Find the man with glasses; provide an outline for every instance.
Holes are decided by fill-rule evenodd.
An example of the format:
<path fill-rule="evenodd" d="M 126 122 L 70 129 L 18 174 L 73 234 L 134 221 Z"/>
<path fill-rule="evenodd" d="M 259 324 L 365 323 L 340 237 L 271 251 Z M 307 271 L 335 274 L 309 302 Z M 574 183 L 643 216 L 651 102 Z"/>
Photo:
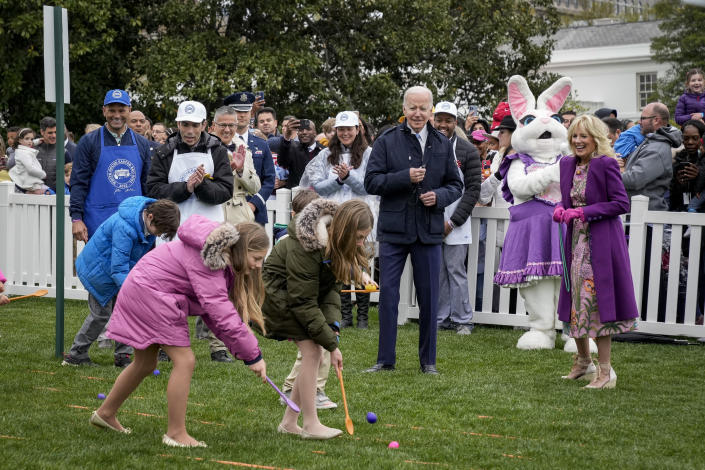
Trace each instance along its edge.
<path fill-rule="evenodd" d="M 669 109 L 662 103 L 655 102 L 649 104 L 643 109 L 640 120 L 641 134 L 645 137 L 643 142 L 628 156 L 622 178 L 626 190 L 630 199 L 635 195 L 643 195 L 649 197 L 649 210 L 668 210 L 668 205 L 663 197 L 668 190 L 672 179 L 672 159 L 671 148 L 676 148 L 681 145 L 682 137 L 680 130 L 674 128 L 669 125 Z"/>
<path fill-rule="evenodd" d="M 275 172 L 273 158 L 269 147 L 266 141 L 250 133 L 250 121 L 252 107 L 256 96 L 250 92 L 238 92 L 224 98 L 224 105 L 232 107 L 235 112 L 236 124 L 234 138 L 239 139 L 246 144 L 252 155 L 253 164 L 261 183 L 260 190 L 255 194 L 247 197 L 248 205 L 254 214 L 255 222 L 265 225 L 268 220 L 266 202 L 274 190 L 275 180 Z"/>

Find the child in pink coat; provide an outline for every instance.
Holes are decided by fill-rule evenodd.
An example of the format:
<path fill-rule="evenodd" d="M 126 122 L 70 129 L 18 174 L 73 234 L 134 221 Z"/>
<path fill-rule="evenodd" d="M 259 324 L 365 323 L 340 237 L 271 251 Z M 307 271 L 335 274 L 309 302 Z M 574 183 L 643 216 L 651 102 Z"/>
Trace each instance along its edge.
<path fill-rule="evenodd" d="M 3 274 L 1 270 L 0 272 L 0 293 L 4 292 L 4 284 L 6 281 L 6 279 Z M 8 304 L 10 301 L 8 297 L 6 295 L 0 294 L 0 305 Z"/>
<path fill-rule="evenodd" d="M 215 222 L 199 215 L 192 215 L 178 230 L 179 240 L 161 245 L 143 257 L 131 271 L 121 289 L 108 327 L 107 336 L 135 348 L 134 362 L 121 373 L 107 398 L 90 419 L 91 424 L 124 433 L 131 432 L 118 422 L 116 415 L 121 405 L 137 387 L 156 368 L 158 351 L 160 346 L 175 363 L 167 386 L 168 408 L 168 428 L 162 439 L 163 444 L 176 447 L 207 447 L 204 443 L 193 438 L 186 432 L 185 419 L 190 383 L 195 363 L 194 355 L 190 347 L 188 316 L 199 315 L 213 333 L 225 343 L 233 356 L 242 360 L 259 377 L 265 380 L 266 367 L 255 337 L 247 325 L 251 321 L 264 328 L 260 306 L 264 296 L 261 274 L 262 262 L 270 244 L 264 228 L 255 223 L 243 223 L 236 226 Z"/>

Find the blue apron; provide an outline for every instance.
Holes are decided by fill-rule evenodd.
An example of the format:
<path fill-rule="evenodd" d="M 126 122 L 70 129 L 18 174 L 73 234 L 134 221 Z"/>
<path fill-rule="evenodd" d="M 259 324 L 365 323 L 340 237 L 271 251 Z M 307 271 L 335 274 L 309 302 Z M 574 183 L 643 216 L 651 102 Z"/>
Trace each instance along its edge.
<path fill-rule="evenodd" d="M 132 131 L 128 127 L 127 131 L 134 145 L 119 146 L 104 146 L 104 139 L 105 126 L 100 131 L 100 141 L 101 149 L 98 164 L 91 178 L 90 189 L 85 201 L 83 220 L 87 228 L 89 238 L 105 220 L 116 212 L 120 203 L 125 199 L 129 197 L 142 195 L 141 186 L 141 177 L 143 162 Z M 126 135 L 122 135 L 124 140 Z"/>

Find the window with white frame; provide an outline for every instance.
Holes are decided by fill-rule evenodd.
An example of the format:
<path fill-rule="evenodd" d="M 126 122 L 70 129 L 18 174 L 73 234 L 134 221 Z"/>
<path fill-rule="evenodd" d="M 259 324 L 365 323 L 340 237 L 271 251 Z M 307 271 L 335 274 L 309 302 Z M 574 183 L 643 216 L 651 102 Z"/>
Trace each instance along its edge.
<path fill-rule="evenodd" d="M 656 92 L 657 78 L 657 72 L 646 72 L 644 73 L 637 73 L 637 100 L 639 108 L 640 109 L 644 107 L 648 104 L 650 96 Z"/>

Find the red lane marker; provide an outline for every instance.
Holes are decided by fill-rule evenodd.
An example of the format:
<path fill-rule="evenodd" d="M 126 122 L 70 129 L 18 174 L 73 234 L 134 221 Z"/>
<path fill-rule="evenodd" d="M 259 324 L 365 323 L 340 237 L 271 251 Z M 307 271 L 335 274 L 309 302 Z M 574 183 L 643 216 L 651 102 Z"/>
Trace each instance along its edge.
<path fill-rule="evenodd" d="M 324 455 L 327 453 L 324 451 L 313 450 L 312 453 L 314 453 Z"/>
<path fill-rule="evenodd" d="M 531 460 L 530 458 L 519 455 L 507 454 L 502 454 L 504 457 L 522 459 L 526 459 Z"/>
<path fill-rule="evenodd" d="M 295 470 L 292 468 L 286 468 L 267 466 L 232 461 L 220 460 L 211 459 L 210 462 L 218 463 L 226 465 L 263 469 L 270 470 Z M 157 454 L 157 456 L 171 458 L 176 456 L 169 454 Z M 188 460 L 193 460 L 204 461 L 204 458 L 194 458 L 186 456 L 185 458 Z"/>
<path fill-rule="evenodd" d="M 251 468 L 255 468 L 271 470 L 295 470 L 293 469 L 284 469 L 279 467 L 265 466 L 255 464 L 251 464 L 239 462 L 230 461 L 216 460 L 211 460 L 211 462 L 219 463 L 227 465 L 236 466 L 246 467 Z"/>
<path fill-rule="evenodd" d="M 163 416 L 162 416 L 151 414 L 140 412 L 131 412 L 131 413 L 142 416 L 148 417 L 163 418 Z"/>
<path fill-rule="evenodd" d="M 494 417 L 490 416 L 478 415 L 478 418 L 483 419 L 491 419 Z"/>
<path fill-rule="evenodd" d="M 70 404 L 66 406 L 73 408 L 89 410 L 90 408 L 88 407 L 76 405 L 70 405 Z"/>
<path fill-rule="evenodd" d="M 427 462 L 408 460 L 404 460 L 405 463 L 417 464 L 422 465 L 429 465 L 442 466 L 447 467 L 448 465 L 449 464 L 434 462 Z"/>
<path fill-rule="evenodd" d="M 207 424 L 221 426 L 225 426 L 225 424 L 221 423 L 211 422 L 207 421 L 197 420 L 199 422 L 203 424 Z"/>

